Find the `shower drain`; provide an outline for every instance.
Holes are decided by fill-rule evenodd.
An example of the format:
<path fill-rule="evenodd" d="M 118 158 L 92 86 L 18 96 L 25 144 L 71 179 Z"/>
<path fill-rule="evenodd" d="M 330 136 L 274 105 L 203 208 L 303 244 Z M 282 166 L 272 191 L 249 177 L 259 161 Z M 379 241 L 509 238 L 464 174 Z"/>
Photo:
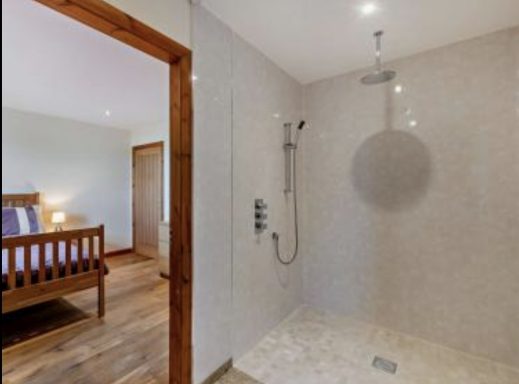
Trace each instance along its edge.
<path fill-rule="evenodd" d="M 389 360 L 383 358 L 376 355 L 373 361 L 372 366 L 387 373 L 391 374 L 395 374 L 397 370 L 398 364 Z"/>

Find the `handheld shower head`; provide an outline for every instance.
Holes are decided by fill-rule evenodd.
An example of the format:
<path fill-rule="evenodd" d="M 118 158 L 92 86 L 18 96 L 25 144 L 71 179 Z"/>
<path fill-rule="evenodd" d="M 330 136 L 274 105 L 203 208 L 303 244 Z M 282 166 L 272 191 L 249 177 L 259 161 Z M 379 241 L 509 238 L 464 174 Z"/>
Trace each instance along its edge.
<path fill-rule="evenodd" d="M 297 130 L 295 135 L 294 144 L 296 148 L 298 143 L 301 132 L 306 125 L 306 121 L 302 120 L 298 123 Z"/>

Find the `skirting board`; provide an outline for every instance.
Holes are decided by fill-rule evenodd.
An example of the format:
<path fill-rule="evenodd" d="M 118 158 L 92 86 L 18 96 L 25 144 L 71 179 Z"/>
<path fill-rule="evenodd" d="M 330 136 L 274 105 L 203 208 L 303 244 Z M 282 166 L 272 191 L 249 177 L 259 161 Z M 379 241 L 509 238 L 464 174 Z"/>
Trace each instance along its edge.
<path fill-rule="evenodd" d="M 233 364 L 233 360 L 229 359 L 211 374 L 208 378 L 204 380 L 201 384 L 213 384 L 219 380 L 224 374 L 232 368 Z"/>

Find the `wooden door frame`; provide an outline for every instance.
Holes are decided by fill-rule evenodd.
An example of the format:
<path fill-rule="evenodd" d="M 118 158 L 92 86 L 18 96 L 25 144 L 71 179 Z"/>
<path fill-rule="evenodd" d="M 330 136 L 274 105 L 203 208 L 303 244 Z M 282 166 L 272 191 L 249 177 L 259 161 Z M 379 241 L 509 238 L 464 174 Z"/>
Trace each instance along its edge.
<path fill-rule="evenodd" d="M 40 3 L 154 57 L 168 64 L 170 68 L 169 86 L 170 90 L 170 185 L 170 292 L 169 375 L 171 384 L 190 384 L 192 380 L 192 318 L 193 274 L 192 237 L 192 153 L 193 139 L 192 116 L 192 54 L 189 49 L 102 0 L 35 0 Z"/>
<path fill-rule="evenodd" d="M 132 149 L 132 206 L 132 247 L 134 252 L 136 252 L 136 226 L 135 205 L 136 201 L 135 196 L 135 171 L 136 153 L 141 150 L 156 148 L 160 149 L 161 157 L 160 171 L 161 185 L 160 210 L 161 208 L 160 217 L 162 222 L 164 219 L 164 153 L 164 141 L 159 141 L 133 146 Z"/>

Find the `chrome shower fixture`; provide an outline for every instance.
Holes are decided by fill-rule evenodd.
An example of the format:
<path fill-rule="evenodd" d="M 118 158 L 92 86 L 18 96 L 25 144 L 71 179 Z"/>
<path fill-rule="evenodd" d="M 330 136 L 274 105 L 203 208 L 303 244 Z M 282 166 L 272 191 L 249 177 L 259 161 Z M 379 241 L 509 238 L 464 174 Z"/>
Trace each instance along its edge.
<path fill-rule="evenodd" d="M 292 123 L 285 123 L 284 125 L 285 135 L 283 147 L 285 154 L 285 195 L 293 191 L 294 219 L 294 232 L 295 242 L 293 251 L 286 257 L 282 257 L 280 251 L 280 234 L 276 232 L 272 233 L 273 242 L 274 241 L 276 256 L 279 262 L 284 265 L 289 265 L 293 263 L 297 257 L 299 246 L 298 206 L 297 201 L 297 184 L 296 180 L 297 172 L 297 150 L 300 133 L 307 123 L 302 119 L 298 124 L 294 135 Z"/>
<path fill-rule="evenodd" d="M 373 73 L 368 74 L 361 78 L 361 82 L 366 85 L 372 85 L 384 83 L 389 81 L 396 77 L 396 72 L 392 70 L 385 70 L 382 68 L 381 53 L 381 39 L 384 32 L 380 30 L 374 33 L 374 36 L 376 41 L 375 64 L 375 69 Z"/>
<path fill-rule="evenodd" d="M 283 147 L 285 154 L 285 193 L 289 193 L 293 191 L 293 167 L 292 165 L 294 153 L 293 152 L 297 149 L 300 133 L 307 123 L 302 119 L 298 124 L 294 135 L 293 128 L 293 123 L 289 122 L 284 124 L 285 135 Z"/>

